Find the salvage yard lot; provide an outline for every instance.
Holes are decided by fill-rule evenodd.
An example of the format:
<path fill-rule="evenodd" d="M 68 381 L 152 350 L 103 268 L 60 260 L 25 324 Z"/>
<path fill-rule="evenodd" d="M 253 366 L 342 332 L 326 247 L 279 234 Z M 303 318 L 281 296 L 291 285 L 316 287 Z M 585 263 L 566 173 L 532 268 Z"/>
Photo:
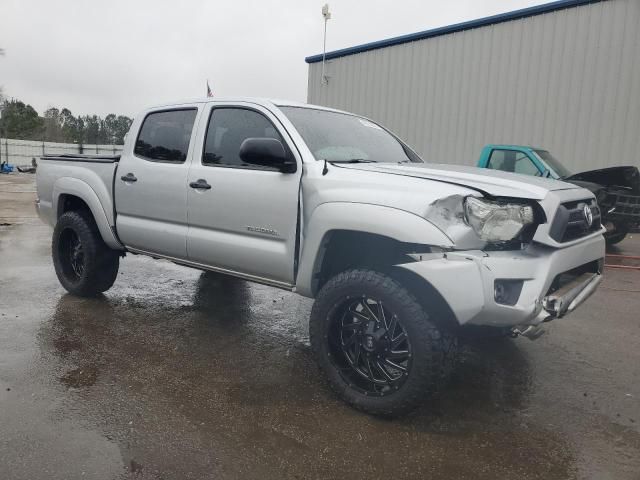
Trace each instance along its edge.
<path fill-rule="evenodd" d="M 122 262 L 120 276 L 109 293 L 91 300 L 69 296 L 58 283 L 50 259 L 50 229 L 34 217 L 34 175 L 2 175 L 0 179 L 0 316 L 0 478 L 24 479 L 43 478 L 377 478 L 389 473 L 397 478 L 550 479 L 581 478 L 637 479 L 640 471 L 640 272 L 608 269 L 601 287 L 573 316 L 549 324 L 548 333 L 534 343 L 524 339 L 477 343 L 467 347 L 447 389 L 411 416 L 390 422 L 360 414 L 333 397 L 317 373 L 308 347 L 307 328 L 310 301 L 286 292 L 130 255 Z M 640 234 L 621 243 L 616 252 L 640 255 Z"/>

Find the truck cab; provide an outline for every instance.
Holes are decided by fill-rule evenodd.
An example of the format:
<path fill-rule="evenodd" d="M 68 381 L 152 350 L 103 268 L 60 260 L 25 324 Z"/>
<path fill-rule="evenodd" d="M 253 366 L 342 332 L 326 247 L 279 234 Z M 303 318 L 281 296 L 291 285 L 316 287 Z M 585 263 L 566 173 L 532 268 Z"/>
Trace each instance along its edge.
<path fill-rule="evenodd" d="M 562 179 L 571 176 L 571 172 L 548 151 L 544 149 L 529 146 L 507 145 L 500 145 L 490 144 L 483 147 L 477 167 L 509 172 L 555 179 Z"/>

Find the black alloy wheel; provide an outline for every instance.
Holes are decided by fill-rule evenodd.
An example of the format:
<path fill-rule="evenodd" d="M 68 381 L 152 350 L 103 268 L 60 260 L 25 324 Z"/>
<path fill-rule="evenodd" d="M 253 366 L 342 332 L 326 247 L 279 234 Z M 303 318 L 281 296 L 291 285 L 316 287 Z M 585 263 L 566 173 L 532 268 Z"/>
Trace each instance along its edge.
<path fill-rule="evenodd" d="M 409 374 L 411 367 L 411 346 L 406 332 L 398 316 L 379 300 L 364 296 L 356 299 L 348 299 L 334 319 L 330 335 L 332 358 L 345 381 L 361 391 L 366 395 L 387 395 L 400 388 Z"/>
<path fill-rule="evenodd" d="M 84 251 L 79 237 L 74 230 L 67 228 L 62 231 L 60 241 L 60 246 L 62 255 L 67 261 L 63 263 L 65 269 L 65 273 L 70 276 L 75 276 L 76 279 L 80 279 L 84 273 L 85 263 Z"/>
<path fill-rule="evenodd" d="M 111 249 L 106 245 L 90 212 L 84 211 L 69 211 L 62 214 L 55 225 L 52 241 L 52 254 L 55 271 L 61 284 L 71 293 L 80 296 L 94 296 L 109 289 L 116 280 L 119 267 L 119 252 Z"/>
<path fill-rule="evenodd" d="M 326 282 L 316 296 L 309 323 L 311 347 L 316 361 L 336 394 L 355 408 L 374 415 L 395 416 L 406 414 L 420 405 L 427 396 L 435 392 L 447 375 L 450 353 L 454 353 L 455 337 L 442 331 L 433 323 L 428 312 L 429 305 L 420 302 L 402 283 L 385 273 L 361 268 L 341 272 Z"/>

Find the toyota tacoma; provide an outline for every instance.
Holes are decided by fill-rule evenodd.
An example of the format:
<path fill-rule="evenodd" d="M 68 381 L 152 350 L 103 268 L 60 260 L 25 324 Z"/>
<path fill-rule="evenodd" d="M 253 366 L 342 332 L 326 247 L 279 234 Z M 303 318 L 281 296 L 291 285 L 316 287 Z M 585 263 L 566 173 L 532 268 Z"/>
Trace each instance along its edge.
<path fill-rule="evenodd" d="M 372 414 L 399 415 L 414 408 L 441 383 L 455 341 L 467 328 L 482 327 L 533 337 L 539 336 L 543 323 L 569 314 L 595 290 L 601 279 L 604 251 L 600 212 L 592 192 L 562 181 L 466 167 L 426 163 L 396 135 L 365 117 L 317 106 L 255 99 L 218 100 L 208 99 L 152 107 L 135 118 L 120 156 L 63 155 L 43 157 L 37 169 L 37 208 L 42 219 L 53 226 L 52 259 L 59 281 L 72 295 L 91 296 L 108 290 L 116 280 L 120 259 L 128 254 L 145 255 L 293 291 L 315 300 L 309 324 L 312 352 L 336 394 L 355 407 Z"/>

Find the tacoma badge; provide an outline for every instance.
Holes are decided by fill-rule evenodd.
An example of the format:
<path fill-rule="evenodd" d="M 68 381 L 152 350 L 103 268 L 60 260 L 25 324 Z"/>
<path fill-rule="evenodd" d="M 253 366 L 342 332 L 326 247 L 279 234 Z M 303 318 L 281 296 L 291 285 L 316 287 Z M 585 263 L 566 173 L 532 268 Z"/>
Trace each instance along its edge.
<path fill-rule="evenodd" d="M 245 227 L 248 231 L 266 234 L 274 236 L 279 236 L 278 232 L 272 229 L 262 227 L 250 226 Z"/>

